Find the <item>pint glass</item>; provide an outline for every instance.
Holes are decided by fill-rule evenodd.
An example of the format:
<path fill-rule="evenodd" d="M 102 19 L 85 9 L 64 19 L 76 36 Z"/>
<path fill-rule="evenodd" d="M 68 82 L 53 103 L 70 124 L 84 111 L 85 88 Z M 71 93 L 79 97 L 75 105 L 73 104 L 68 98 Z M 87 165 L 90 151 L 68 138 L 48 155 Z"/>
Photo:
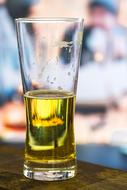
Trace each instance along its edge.
<path fill-rule="evenodd" d="M 83 28 L 83 20 L 76 18 L 33 18 L 35 19 L 27 18 L 16 20 L 17 35 L 19 52 L 20 63 L 26 111 L 27 128 L 26 137 L 25 152 L 24 167 L 23 171 L 25 176 L 32 179 L 48 181 L 63 180 L 74 177 L 76 174 L 76 156 L 74 134 L 74 124 L 75 102 L 78 74 L 78 70 L 80 62 Z"/>

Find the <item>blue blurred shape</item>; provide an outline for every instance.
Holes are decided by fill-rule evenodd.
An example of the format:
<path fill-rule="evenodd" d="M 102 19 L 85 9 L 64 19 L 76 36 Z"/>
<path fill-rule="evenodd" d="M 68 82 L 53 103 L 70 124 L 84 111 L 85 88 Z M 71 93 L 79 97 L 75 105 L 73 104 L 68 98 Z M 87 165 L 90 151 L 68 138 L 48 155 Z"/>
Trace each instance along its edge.
<path fill-rule="evenodd" d="M 101 6 L 105 8 L 111 12 L 114 13 L 118 13 L 119 5 L 117 0 L 91 0 L 89 4 L 89 5 L 91 8 L 97 6 Z"/>

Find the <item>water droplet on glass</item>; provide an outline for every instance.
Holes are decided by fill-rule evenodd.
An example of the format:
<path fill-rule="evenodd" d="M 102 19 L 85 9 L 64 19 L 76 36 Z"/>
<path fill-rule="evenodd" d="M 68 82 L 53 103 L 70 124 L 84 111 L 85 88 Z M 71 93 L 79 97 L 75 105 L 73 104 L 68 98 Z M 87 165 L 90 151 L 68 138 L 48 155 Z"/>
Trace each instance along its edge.
<path fill-rule="evenodd" d="M 71 72 L 68 72 L 68 76 L 72 75 L 71 74 Z"/>
<path fill-rule="evenodd" d="M 47 82 L 49 82 L 49 76 L 47 76 Z"/>
<path fill-rule="evenodd" d="M 62 90 L 63 88 L 59 86 L 58 85 L 58 90 Z"/>

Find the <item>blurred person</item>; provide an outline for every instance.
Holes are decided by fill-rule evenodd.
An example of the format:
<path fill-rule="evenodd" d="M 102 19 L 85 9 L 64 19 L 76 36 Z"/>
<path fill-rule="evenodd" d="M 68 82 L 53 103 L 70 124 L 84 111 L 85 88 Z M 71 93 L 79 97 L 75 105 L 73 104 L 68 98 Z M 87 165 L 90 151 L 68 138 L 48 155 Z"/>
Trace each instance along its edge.
<path fill-rule="evenodd" d="M 12 12 L 14 12 L 13 17 L 17 17 L 20 16 L 22 17 L 28 15 L 28 8 L 30 11 L 30 7 L 34 4 L 37 4 L 38 0 L 12 0 L 7 1 L 5 0 L 0 0 L 0 18 L 1 22 L 0 33 L 0 71 L 1 69 L 0 78 L 0 105 L 4 105 L 6 102 L 11 101 L 17 97 L 19 85 L 20 78 L 19 67 L 19 60 L 18 56 L 17 43 L 15 29 L 13 23 L 13 21 L 9 15 L 7 7 L 6 8 L 7 3 L 10 3 L 12 10 Z M 16 9 L 17 12 L 15 12 Z M 14 11 L 13 10 L 14 7 Z"/>
<path fill-rule="evenodd" d="M 119 5 L 118 0 L 90 0 L 88 3 L 88 20 L 87 25 L 84 26 L 83 40 L 81 60 L 81 67 L 79 75 L 78 89 L 77 98 L 77 104 L 81 107 L 86 107 L 90 105 L 92 111 L 96 109 L 92 109 L 92 105 L 101 105 L 103 101 L 103 103 L 106 107 L 106 113 L 117 105 L 118 100 L 127 89 L 126 81 L 127 79 L 126 69 L 127 51 L 127 29 L 118 23 Z M 60 53 L 63 64 L 69 64 L 74 52 L 72 50 L 70 54 L 66 55 L 67 53 L 66 48 L 62 48 Z M 73 38 L 72 31 L 75 30 L 75 26 L 70 27 L 72 28 L 68 28 L 63 37 L 63 41 L 71 42 Z M 105 126 L 107 124 L 106 117 L 105 113 L 99 116 L 100 120 L 93 128 Z"/>
<path fill-rule="evenodd" d="M 17 142 L 22 141 L 24 140 L 25 130 L 25 117 L 23 102 L 21 96 L 21 92 L 19 92 L 19 88 L 21 81 L 20 82 L 19 61 L 17 43 L 15 29 L 12 17 L 15 18 L 20 17 L 24 17 L 29 15 L 33 9 L 33 5 L 39 1 L 29 0 L 17 0 L 19 1 L 10 0 L 6 3 L 6 0 L 0 0 L 0 25 L 1 23 L 0 32 L 0 86 L 0 111 L 1 115 L 0 128 L 0 138 L 1 138 L 6 141 L 12 141 L 14 142 L 19 141 Z M 10 2 L 11 10 L 9 15 L 9 13 L 6 4 Z"/>
<path fill-rule="evenodd" d="M 5 5 L 6 1 L 4 0 L 0 0 L 0 53 L 0 111 L 1 115 L 0 128 L 0 137 L 4 140 L 11 141 L 11 140 L 15 141 L 18 139 L 23 140 L 24 138 L 25 126 L 24 111 L 23 102 L 21 101 L 21 97 L 18 91 L 19 86 L 20 82 L 19 61 L 18 54 L 16 36 L 14 26 L 11 18 Z M 17 137 L 17 133 L 15 134 L 16 129 L 20 130 L 19 135 L 19 137 Z M 22 136 L 21 130 L 23 131 L 23 135 Z"/>
<path fill-rule="evenodd" d="M 81 65 L 82 65 L 95 62 L 105 62 L 109 60 L 114 60 L 114 61 L 126 59 L 127 57 L 127 31 L 124 27 L 119 25 L 117 19 L 119 11 L 119 5 L 117 0 L 90 0 L 88 4 L 88 17 L 89 17 L 87 26 L 85 26 L 84 31 L 83 39 L 82 54 Z M 64 36 L 64 41 L 70 41 L 74 37 L 73 36 L 69 34 L 72 33 L 71 30 L 74 30 L 74 27 L 67 30 Z M 65 63 L 69 63 L 69 57 L 67 61 L 64 58 L 66 53 L 66 49 L 64 47 L 61 52 L 61 57 L 63 58 L 63 62 Z"/>

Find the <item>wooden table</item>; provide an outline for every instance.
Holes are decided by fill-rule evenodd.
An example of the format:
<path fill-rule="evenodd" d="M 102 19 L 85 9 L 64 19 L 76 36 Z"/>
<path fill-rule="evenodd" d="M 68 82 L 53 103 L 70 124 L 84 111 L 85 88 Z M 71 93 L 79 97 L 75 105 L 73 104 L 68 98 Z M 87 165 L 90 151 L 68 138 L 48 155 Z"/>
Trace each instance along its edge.
<path fill-rule="evenodd" d="M 23 157 L 23 150 L 20 148 L 18 148 L 6 145 L 0 145 L 0 190 L 127 190 L 127 173 L 122 171 L 105 168 L 97 165 L 94 165 L 82 162 L 78 162 L 78 175 L 74 178 L 66 181 L 58 182 L 48 182 L 36 181 L 30 180 L 25 178 L 22 173 Z"/>

